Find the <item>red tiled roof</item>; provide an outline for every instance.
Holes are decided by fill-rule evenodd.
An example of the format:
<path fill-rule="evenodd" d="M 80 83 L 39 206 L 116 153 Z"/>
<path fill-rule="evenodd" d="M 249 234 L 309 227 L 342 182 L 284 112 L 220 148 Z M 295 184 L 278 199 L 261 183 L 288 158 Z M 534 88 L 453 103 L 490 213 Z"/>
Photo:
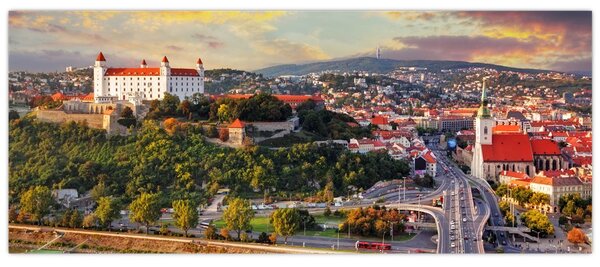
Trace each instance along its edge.
<path fill-rule="evenodd" d="M 493 134 L 500 133 L 512 133 L 519 132 L 521 131 L 520 126 L 516 125 L 498 125 L 492 128 L 492 130 Z"/>
<path fill-rule="evenodd" d="M 492 136 L 492 145 L 482 145 L 483 160 L 486 162 L 533 162 L 533 154 L 529 138 L 524 134 L 497 134 Z"/>
<path fill-rule="evenodd" d="M 108 68 L 105 75 L 108 76 L 160 76 L 160 68 Z M 171 68 L 171 76 L 199 76 L 198 72 L 194 69 L 180 68 Z"/>
<path fill-rule="evenodd" d="M 535 176 L 531 181 L 531 183 L 541 184 L 548 185 L 553 185 L 553 178 L 546 177 L 542 176 Z"/>
<path fill-rule="evenodd" d="M 106 60 L 102 52 L 100 52 L 97 57 L 96 60 L 97 61 L 106 61 Z"/>
<path fill-rule="evenodd" d="M 375 125 L 387 125 L 388 123 L 388 119 L 382 116 L 375 116 L 375 117 L 371 119 L 371 123 Z"/>
<path fill-rule="evenodd" d="M 229 125 L 229 128 L 243 128 L 245 127 L 245 123 L 238 119 L 237 119 Z"/>
<path fill-rule="evenodd" d="M 529 187 L 531 182 L 532 182 L 532 179 L 526 178 L 524 179 L 518 179 L 510 181 L 510 185 L 513 186 L 525 187 L 527 188 Z"/>
<path fill-rule="evenodd" d="M 519 172 L 507 171 L 502 171 L 500 174 L 500 175 L 512 177 L 519 179 L 529 179 L 529 176 L 527 174 Z"/>
<path fill-rule="evenodd" d="M 430 152 L 428 152 L 421 156 L 429 163 L 435 163 L 437 162 L 435 158 L 432 156 Z"/>
<path fill-rule="evenodd" d="M 276 94 L 271 95 L 282 101 L 288 103 L 292 102 L 299 103 L 309 100 L 312 100 L 316 102 L 323 102 L 324 100 L 318 95 L 290 95 Z M 255 95 L 252 94 L 227 94 L 223 95 L 211 95 L 211 98 L 215 100 L 222 98 L 241 99 L 246 99 L 251 97 Z"/>
<path fill-rule="evenodd" d="M 156 76 L 160 75 L 160 68 L 108 68 L 105 74 L 107 76 Z"/>
<path fill-rule="evenodd" d="M 194 69 L 184 68 L 171 68 L 171 76 L 199 76 L 198 72 Z"/>
<path fill-rule="evenodd" d="M 560 149 L 558 145 L 554 140 L 546 139 L 533 139 L 532 141 L 531 139 L 531 144 L 534 156 L 535 155 L 561 155 L 561 153 Z"/>

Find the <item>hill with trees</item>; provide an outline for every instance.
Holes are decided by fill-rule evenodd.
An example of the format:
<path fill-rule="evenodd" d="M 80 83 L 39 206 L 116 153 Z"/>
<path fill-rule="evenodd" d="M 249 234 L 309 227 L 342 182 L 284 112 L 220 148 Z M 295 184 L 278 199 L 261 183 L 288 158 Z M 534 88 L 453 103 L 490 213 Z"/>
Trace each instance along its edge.
<path fill-rule="evenodd" d="M 336 70 L 342 72 L 365 71 L 379 73 L 388 73 L 400 67 L 418 67 L 427 68 L 428 71 L 437 72 L 443 69 L 455 69 L 475 67 L 490 68 L 502 71 L 516 71 L 528 73 L 535 73 L 550 72 L 546 70 L 515 68 L 493 64 L 479 63 L 474 63 L 462 61 L 421 60 L 405 60 L 383 59 L 378 59 L 371 57 L 360 57 L 356 58 L 317 62 L 305 64 L 294 64 L 278 65 L 253 71 L 267 77 L 271 77 L 285 75 L 305 75 L 309 73 L 316 73 L 331 70 Z"/>

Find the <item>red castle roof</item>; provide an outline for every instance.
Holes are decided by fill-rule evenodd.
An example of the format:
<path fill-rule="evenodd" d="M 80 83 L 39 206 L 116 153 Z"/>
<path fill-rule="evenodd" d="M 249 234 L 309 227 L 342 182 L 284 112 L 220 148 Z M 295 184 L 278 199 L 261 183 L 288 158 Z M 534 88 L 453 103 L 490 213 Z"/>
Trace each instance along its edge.
<path fill-rule="evenodd" d="M 147 65 L 146 61 L 144 60 L 146 59 L 143 59 L 141 65 Z"/>
<path fill-rule="evenodd" d="M 492 136 L 492 145 L 481 145 L 482 149 L 483 157 L 484 162 L 533 162 L 533 154 L 530 141 L 528 136 L 524 134 L 497 134 Z"/>
<path fill-rule="evenodd" d="M 105 74 L 107 76 L 160 76 L 160 68 L 108 68 Z M 171 76 L 199 76 L 198 72 L 194 69 L 178 68 L 171 68 Z"/>
<path fill-rule="evenodd" d="M 161 62 L 168 63 L 169 62 L 166 56 L 164 56 Z"/>
<path fill-rule="evenodd" d="M 200 59 L 202 58 L 198 58 L 197 62 L 195 63 L 199 64 L 203 64 L 202 60 Z"/>
<path fill-rule="evenodd" d="M 106 60 L 102 52 L 100 52 L 97 57 L 96 60 L 97 61 L 106 61 Z"/>

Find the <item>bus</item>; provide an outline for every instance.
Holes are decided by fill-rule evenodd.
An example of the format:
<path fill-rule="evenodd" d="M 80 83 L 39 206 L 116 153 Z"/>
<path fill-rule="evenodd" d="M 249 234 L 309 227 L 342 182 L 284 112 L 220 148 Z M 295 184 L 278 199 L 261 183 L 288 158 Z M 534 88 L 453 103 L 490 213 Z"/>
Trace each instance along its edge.
<path fill-rule="evenodd" d="M 358 241 L 355 243 L 355 247 L 358 251 L 358 249 L 380 250 L 391 250 L 391 244 L 388 244 L 376 242 Z"/>

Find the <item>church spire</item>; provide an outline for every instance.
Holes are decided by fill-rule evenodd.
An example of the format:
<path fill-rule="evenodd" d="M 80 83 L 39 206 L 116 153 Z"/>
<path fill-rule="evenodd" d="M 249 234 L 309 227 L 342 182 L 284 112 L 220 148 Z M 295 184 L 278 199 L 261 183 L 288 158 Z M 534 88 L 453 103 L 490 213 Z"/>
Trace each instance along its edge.
<path fill-rule="evenodd" d="M 482 91 L 481 102 L 480 107 L 477 113 L 477 117 L 482 118 L 490 118 L 491 116 L 491 114 L 487 106 L 488 104 L 487 98 L 485 85 L 487 78 L 484 78 L 483 80 Z"/>

